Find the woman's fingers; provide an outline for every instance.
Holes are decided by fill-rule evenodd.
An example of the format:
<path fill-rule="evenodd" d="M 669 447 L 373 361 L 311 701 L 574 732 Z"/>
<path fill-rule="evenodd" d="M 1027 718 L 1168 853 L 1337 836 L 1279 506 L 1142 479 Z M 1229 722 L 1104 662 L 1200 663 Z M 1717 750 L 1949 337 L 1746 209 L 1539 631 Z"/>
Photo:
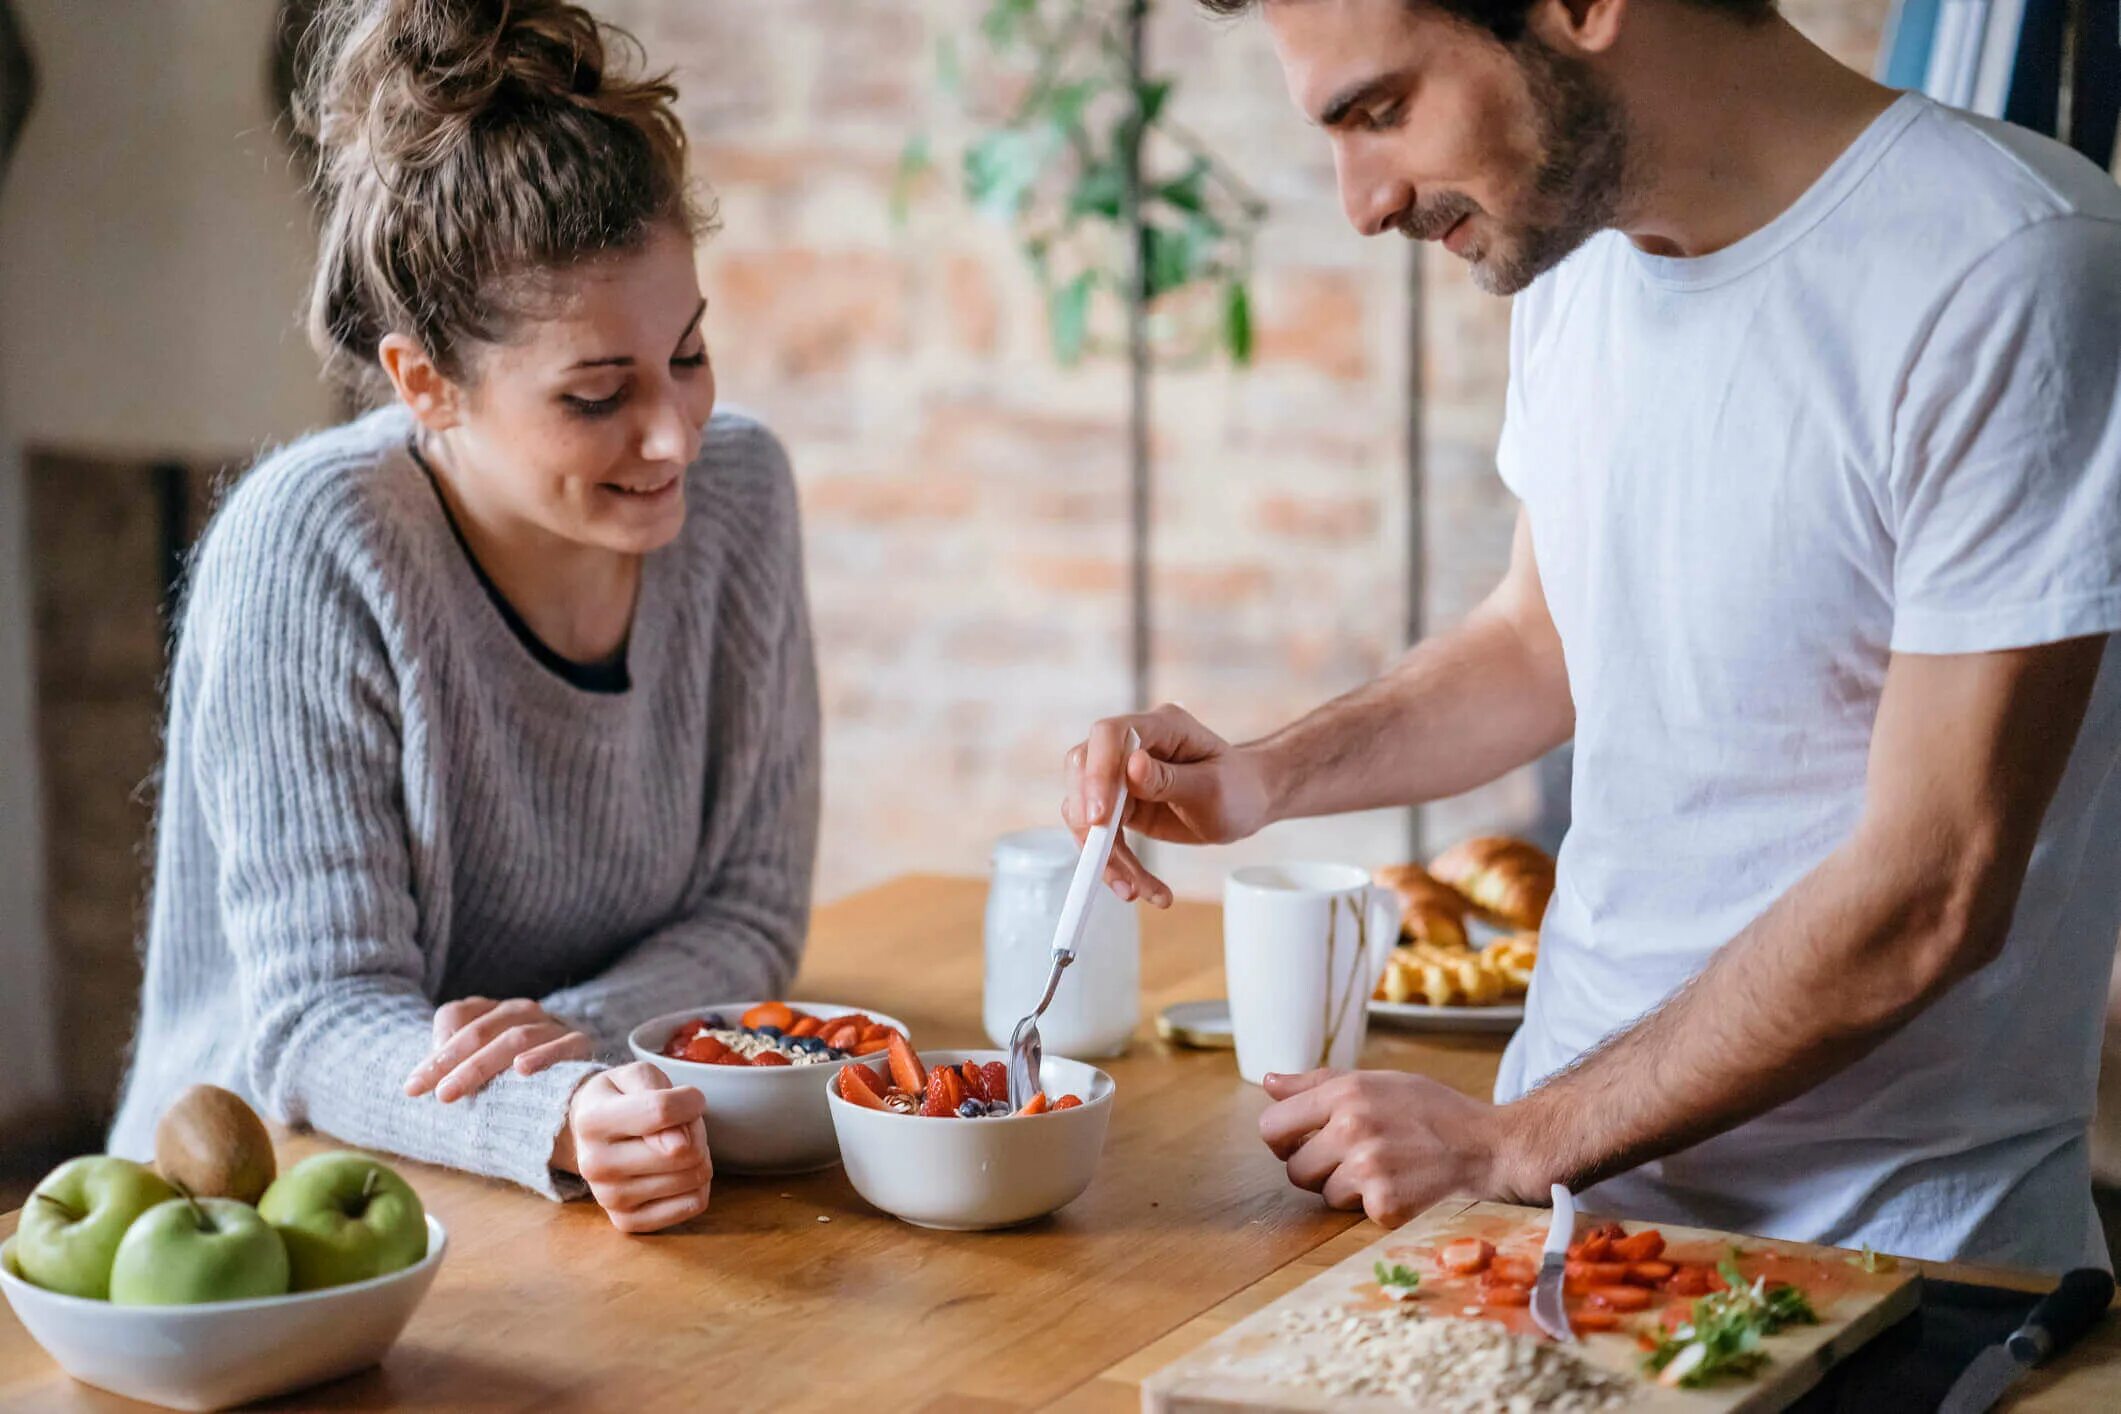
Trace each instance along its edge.
<path fill-rule="evenodd" d="M 557 1062 L 567 1060 L 587 1060 L 593 1056 L 593 1043 L 587 1035 L 579 1032 L 567 1032 L 557 1039 L 534 1047 L 515 1057 L 513 1065 L 516 1074 L 526 1076 L 537 1073 Z"/>
<path fill-rule="evenodd" d="M 470 996 L 445 1003 L 436 1010 L 433 1026 L 433 1044 L 438 1049 L 459 1030 L 497 1005 L 494 1000 L 483 996 Z"/>
<path fill-rule="evenodd" d="M 553 1022 L 539 1022 L 509 1028 L 458 1064 L 435 1085 L 435 1093 L 441 1102 L 450 1103 L 475 1093 L 507 1070 L 519 1055 L 542 1044 L 563 1038 L 566 1033 Z"/>
<path fill-rule="evenodd" d="M 673 1151 L 651 1143 L 646 1136 L 612 1141 L 591 1141 L 577 1150 L 577 1173 L 592 1185 L 616 1183 L 629 1179 L 681 1172 L 710 1163 L 703 1134 L 692 1127 L 672 1132 L 683 1136 L 683 1144 Z"/>
<path fill-rule="evenodd" d="M 653 1134 L 657 1131 L 687 1126 L 705 1115 L 705 1101 L 700 1092 L 687 1086 L 618 1094 L 583 1106 L 574 1119 L 578 1135 L 593 1142 L 632 1139 Z"/>
<path fill-rule="evenodd" d="M 407 1079 L 405 1090 L 408 1095 L 417 1095 L 438 1087 L 440 1080 L 511 1027 L 535 1021 L 550 1021 L 536 1004 L 526 999 L 512 999 L 492 1004 L 453 1031 Z"/>
<path fill-rule="evenodd" d="M 613 1211 L 607 1208 L 606 1213 L 615 1228 L 631 1234 L 644 1234 L 662 1230 L 693 1218 L 705 1211 L 708 1205 L 708 1192 L 704 1189 L 674 1197 L 657 1200 L 638 1208 Z"/>
<path fill-rule="evenodd" d="M 703 1164 L 695 1163 L 683 1169 L 661 1174 L 629 1177 L 593 1186 L 593 1192 L 599 1203 L 608 1210 L 621 1209 L 637 1209 L 658 1200 L 706 1190 L 711 1183 L 711 1171 Z"/>

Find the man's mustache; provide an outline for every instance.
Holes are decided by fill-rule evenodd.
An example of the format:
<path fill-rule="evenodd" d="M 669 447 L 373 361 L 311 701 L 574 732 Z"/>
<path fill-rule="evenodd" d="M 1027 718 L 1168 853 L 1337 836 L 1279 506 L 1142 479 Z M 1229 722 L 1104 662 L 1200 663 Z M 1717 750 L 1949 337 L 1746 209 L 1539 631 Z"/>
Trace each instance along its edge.
<path fill-rule="evenodd" d="M 1479 210 L 1477 204 L 1464 196 L 1452 194 L 1417 208 L 1401 218 L 1396 224 L 1402 235 L 1411 240 L 1432 241 L 1441 239 L 1462 218 Z"/>

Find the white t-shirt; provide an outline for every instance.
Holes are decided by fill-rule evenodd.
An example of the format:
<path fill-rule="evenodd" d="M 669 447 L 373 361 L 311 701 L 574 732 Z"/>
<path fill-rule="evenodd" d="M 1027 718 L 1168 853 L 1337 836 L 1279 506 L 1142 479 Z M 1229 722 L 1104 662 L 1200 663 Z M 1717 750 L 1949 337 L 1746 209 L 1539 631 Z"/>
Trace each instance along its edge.
<path fill-rule="evenodd" d="M 1785 214 L 1737 244 L 1696 260 L 1651 257 L 1614 232 L 1596 238 L 1517 300 L 1500 472 L 1525 505 L 1577 712 L 1572 815 L 1523 1028 L 1508 1049 L 1496 1093 L 1509 1100 L 1657 1005 L 1846 838 L 1860 815 L 1874 718 L 1892 654 L 1955 654 L 2033 645 L 2121 629 L 2121 188 L 2065 147 L 1910 95 L 1899 99 Z M 1881 1249 L 2057 1269 L 2107 1259 L 2090 1203 L 2087 1137 L 2107 984 L 2121 918 L 2121 655 L 2112 641 L 2068 770 L 2042 828 L 2005 951 L 1861 1062 L 1758 1120 L 1597 1187 L 1584 1201 L 1615 1214 Z"/>

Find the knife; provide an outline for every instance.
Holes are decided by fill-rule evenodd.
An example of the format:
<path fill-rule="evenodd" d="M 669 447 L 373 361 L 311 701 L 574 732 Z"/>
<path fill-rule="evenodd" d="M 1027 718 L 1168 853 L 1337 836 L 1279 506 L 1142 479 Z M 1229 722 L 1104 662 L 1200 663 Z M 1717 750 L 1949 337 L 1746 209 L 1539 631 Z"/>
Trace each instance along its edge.
<path fill-rule="evenodd" d="M 1564 1305 L 1564 1287 L 1567 1250 L 1573 1238 L 1575 1215 L 1573 1196 L 1565 1185 L 1557 1183 L 1551 1186 L 1552 1215 L 1530 1308 L 1534 1324 L 1556 1341 L 1572 1343 L 1575 1339 Z"/>
<path fill-rule="evenodd" d="M 2001 1344 L 1985 1349 L 1956 1380 L 1940 1408 L 1940 1414 L 1985 1414 L 2027 1370 L 2067 1348 L 2094 1326 L 2112 1301 L 2116 1288 L 2113 1276 L 2099 1268 L 2082 1268 L 2067 1273 L 2056 1288 L 2036 1304 L 2022 1325 Z"/>

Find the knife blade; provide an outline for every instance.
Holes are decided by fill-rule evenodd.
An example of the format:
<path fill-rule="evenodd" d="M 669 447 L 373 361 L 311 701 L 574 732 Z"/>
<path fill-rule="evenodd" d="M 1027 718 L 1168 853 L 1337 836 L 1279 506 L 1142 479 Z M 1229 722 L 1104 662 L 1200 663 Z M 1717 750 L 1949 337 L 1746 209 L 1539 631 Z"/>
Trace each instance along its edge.
<path fill-rule="evenodd" d="M 1564 1300 L 1566 1253 L 1573 1236 L 1575 1217 L 1573 1196 L 1565 1185 L 1555 1183 L 1550 1190 L 1553 1211 L 1530 1307 L 1534 1324 L 1557 1342 L 1572 1343 L 1575 1337 L 1567 1316 Z"/>
<path fill-rule="evenodd" d="M 2002 1343 L 1982 1351 L 1953 1384 L 1940 1409 L 1940 1414 L 1985 1414 L 2026 1371 L 2067 1348 L 2094 1326 L 2112 1302 L 2116 1288 L 2113 1276 L 2099 1268 L 2084 1268 L 2068 1272 L 2057 1286 L 2034 1307 L 2023 1324 Z"/>

